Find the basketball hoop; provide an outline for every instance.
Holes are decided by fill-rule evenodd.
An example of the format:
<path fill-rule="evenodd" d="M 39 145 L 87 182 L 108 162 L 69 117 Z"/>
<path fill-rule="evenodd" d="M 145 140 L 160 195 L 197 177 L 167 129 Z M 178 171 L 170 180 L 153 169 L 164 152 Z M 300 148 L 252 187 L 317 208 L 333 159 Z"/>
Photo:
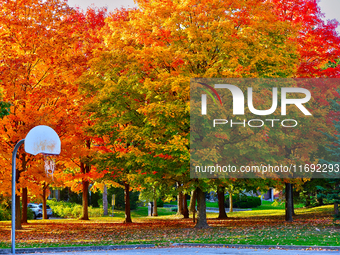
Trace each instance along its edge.
<path fill-rule="evenodd" d="M 56 155 L 48 154 L 43 154 L 44 158 L 44 166 L 45 172 L 47 176 L 51 176 L 53 180 L 53 175 L 55 168 L 55 159 L 52 157 Z"/>
<path fill-rule="evenodd" d="M 41 125 L 37 126 L 30 130 L 25 139 L 25 151 L 30 154 L 35 155 L 41 154 L 44 155 L 44 168 L 47 176 L 52 176 L 53 179 L 53 175 L 55 168 L 55 158 L 51 156 L 59 155 L 61 150 L 61 144 L 60 139 L 57 133 L 51 128 L 47 126 Z"/>
<path fill-rule="evenodd" d="M 15 146 L 12 153 L 12 206 L 11 213 L 12 211 L 11 220 L 11 253 L 15 255 L 15 230 L 16 208 L 16 157 L 20 146 L 24 143 L 25 152 L 34 155 L 41 153 L 44 155 L 44 167 L 47 175 L 53 175 L 55 168 L 55 162 L 51 156 L 52 155 L 59 155 L 61 150 L 61 143 L 60 139 L 58 135 L 53 129 L 49 127 L 44 125 L 40 125 L 33 128 L 27 134 L 25 139 L 21 139 Z"/>

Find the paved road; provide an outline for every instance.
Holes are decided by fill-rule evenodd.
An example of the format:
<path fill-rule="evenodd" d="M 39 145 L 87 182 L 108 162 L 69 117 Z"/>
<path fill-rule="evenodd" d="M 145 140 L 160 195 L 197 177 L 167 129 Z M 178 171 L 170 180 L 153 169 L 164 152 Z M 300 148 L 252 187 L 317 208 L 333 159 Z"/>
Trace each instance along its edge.
<path fill-rule="evenodd" d="M 210 255 L 228 254 L 245 255 L 263 255 L 265 254 L 274 255 L 332 255 L 339 254 L 339 251 L 331 251 L 291 250 L 264 249 L 249 249 L 227 248 L 201 248 L 197 247 L 191 248 L 183 248 L 176 247 L 172 248 L 158 248 L 136 249 L 113 250 L 95 251 L 88 251 L 68 252 L 46 253 L 41 253 L 39 254 L 67 255 L 118 255 L 160 255 L 158 254 L 176 255 L 180 254 L 191 255 L 203 254 Z M 33 253 L 38 254 L 40 253 Z"/>

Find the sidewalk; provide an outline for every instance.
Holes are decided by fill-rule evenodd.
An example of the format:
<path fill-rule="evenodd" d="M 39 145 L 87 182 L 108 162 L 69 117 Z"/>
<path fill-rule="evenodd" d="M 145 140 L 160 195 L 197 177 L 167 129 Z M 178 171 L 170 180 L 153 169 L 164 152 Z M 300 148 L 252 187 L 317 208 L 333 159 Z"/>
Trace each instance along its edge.
<path fill-rule="evenodd" d="M 257 255 L 261 255 L 265 254 L 274 255 L 332 255 L 339 254 L 339 251 L 321 250 L 300 250 L 266 249 L 259 249 L 237 248 L 208 247 L 173 247 L 171 248 L 137 248 L 133 249 L 113 250 L 97 250 L 65 252 L 53 252 L 43 253 L 41 254 L 62 255 L 116 255 L 135 255 L 139 254 L 148 255 L 157 255 L 161 254 L 174 255 L 182 254 L 191 255 L 201 254 L 210 255 L 222 254 Z M 40 252 L 39 250 L 30 252 L 36 254 Z"/>
<path fill-rule="evenodd" d="M 104 246 L 93 246 L 71 247 L 38 248 L 24 248 L 16 249 L 16 253 L 20 254 L 24 253 L 29 254 L 34 254 L 38 253 L 60 255 L 69 255 L 73 254 L 88 255 L 99 254 L 97 255 L 112 254 L 123 254 L 127 255 L 144 254 L 166 254 L 173 255 L 185 253 L 186 255 L 195 254 L 249 254 L 253 255 L 264 254 L 291 255 L 313 254 L 328 255 L 339 254 L 340 246 L 282 246 L 260 245 L 232 245 L 214 244 L 176 243 L 169 247 L 161 248 L 157 247 L 153 244 L 120 245 Z M 0 254 L 10 254 L 10 249 L 0 249 Z"/>

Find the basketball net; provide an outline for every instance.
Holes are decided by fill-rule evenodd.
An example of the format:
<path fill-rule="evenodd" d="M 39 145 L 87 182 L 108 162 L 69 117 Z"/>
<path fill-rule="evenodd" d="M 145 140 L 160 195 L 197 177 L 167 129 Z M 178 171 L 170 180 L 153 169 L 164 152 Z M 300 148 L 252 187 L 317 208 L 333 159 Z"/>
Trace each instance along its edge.
<path fill-rule="evenodd" d="M 53 175 L 55 168 L 55 161 L 52 156 L 53 155 L 49 155 L 48 154 L 44 155 L 44 165 L 45 171 L 47 176 L 51 176 L 53 180 Z"/>

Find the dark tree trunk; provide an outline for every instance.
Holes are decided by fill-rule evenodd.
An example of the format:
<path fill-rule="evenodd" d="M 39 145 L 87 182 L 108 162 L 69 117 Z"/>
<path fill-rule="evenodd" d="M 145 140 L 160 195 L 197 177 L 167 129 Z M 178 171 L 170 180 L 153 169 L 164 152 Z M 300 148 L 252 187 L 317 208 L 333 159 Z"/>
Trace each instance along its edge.
<path fill-rule="evenodd" d="M 28 203 L 27 192 L 27 188 L 23 188 L 22 191 L 22 223 L 27 223 L 27 207 Z"/>
<path fill-rule="evenodd" d="M 47 191 L 46 193 L 48 186 L 45 182 L 44 184 L 43 187 L 43 193 L 42 197 L 43 201 L 43 210 L 42 215 L 43 213 L 43 219 L 48 219 L 47 212 L 46 201 L 47 195 Z"/>
<path fill-rule="evenodd" d="M 289 183 L 285 183 L 285 200 L 286 198 L 285 205 L 285 220 L 288 222 L 292 222 L 293 220 L 293 209 L 292 203 L 293 205 L 292 198 L 291 191 L 292 193 L 291 184 Z"/>
<path fill-rule="evenodd" d="M 88 197 L 89 181 L 85 180 L 83 180 L 82 183 L 82 215 L 80 219 L 83 220 L 89 220 L 88 209 Z"/>
<path fill-rule="evenodd" d="M 296 216 L 294 208 L 294 199 L 293 186 L 295 185 L 291 184 L 291 194 L 292 208 L 292 215 L 295 216 Z"/>
<path fill-rule="evenodd" d="M 16 213 L 15 222 L 15 229 L 17 230 L 21 230 L 22 228 L 21 219 L 21 215 L 20 200 L 20 196 L 16 195 L 15 194 L 16 199 L 15 208 Z"/>
<path fill-rule="evenodd" d="M 16 214 L 15 221 L 15 228 L 16 230 L 20 230 L 22 229 L 21 216 L 20 200 L 20 196 L 16 194 L 15 197 L 15 212 L 16 210 L 15 216 Z M 17 168 L 16 171 L 16 187 L 18 187 L 20 171 Z"/>
<path fill-rule="evenodd" d="M 104 183 L 103 198 L 103 206 L 104 216 L 107 216 L 108 214 L 108 206 L 107 191 L 107 187 Z"/>
<path fill-rule="evenodd" d="M 125 219 L 124 223 L 132 223 L 131 216 L 130 203 L 129 184 L 125 182 L 124 181 L 125 195 Z"/>
<path fill-rule="evenodd" d="M 20 196 L 16 195 L 15 194 L 16 199 L 15 208 L 16 213 L 15 224 L 15 228 L 19 230 L 22 229 L 22 216 L 21 212 L 25 210 L 26 210 L 26 224 L 27 222 L 27 194 L 26 197 L 26 207 L 21 209 L 20 206 Z M 20 175 L 22 172 L 26 171 L 27 162 L 26 159 L 26 153 L 22 153 L 21 156 L 21 168 L 20 172 L 18 168 L 16 168 L 16 187 L 18 187 Z M 23 199 L 24 201 L 24 198 Z"/>
<path fill-rule="evenodd" d="M 197 223 L 195 227 L 196 228 L 202 229 L 203 228 L 207 228 L 210 226 L 207 224 L 206 213 L 206 205 L 205 194 L 198 186 L 197 188 L 197 212 Z"/>
<path fill-rule="evenodd" d="M 82 179 L 82 215 L 80 219 L 83 220 L 89 220 L 88 208 L 89 200 L 89 181 L 86 179 Z M 89 173 L 91 169 L 91 165 L 89 163 L 81 162 L 80 163 L 80 169 L 82 174 L 87 174 Z M 91 147 L 91 140 L 86 140 L 86 148 L 90 149 Z"/>
<path fill-rule="evenodd" d="M 218 219 L 226 219 L 227 217 L 227 215 L 225 209 L 225 196 L 224 198 L 225 192 L 225 187 L 219 187 L 217 190 L 218 202 L 219 210 L 219 214 Z"/>
<path fill-rule="evenodd" d="M 187 195 L 185 194 L 183 194 L 183 200 L 182 198 L 183 206 L 183 214 L 184 218 L 189 218 L 189 212 L 187 202 Z"/>
<path fill-rule="evenodd" d="M 334 202 L 334 214 L 335 216 L 339 216 L 339 207 L 337 202 Z M 338 191 L 339 189 L 339 184 L 338 182 L 335 186 L 335 190 Z"/>
<path fill-rule="evenodd" d="M 180 191 L 177 197 L 177 209 L 178 207 L 177 215 L 183 215 L 183 193 L 181 192 Z"/>
<path fill-rule="evenodd" d="M 196 211 L 195 206 L 196 208 L 196 202 L 197 198 L 196 194 L 196 190 L 195 190 L 191 192 L 191 196 L 189 206 L 189 212 L 192 213 Z"/>
<path fill-rule="evenodd" d="M 83 179 L 82 182 L 82 215 L 80 219 L 81 220 L 89 220 L 88 209 L 88 195 L 89 185 L 89 181 L 85 179 Z M 82 162 L 80 164 L 81 173 L 86 174 L 90 172 L 90 165 L 89 165 Z"/>
<path fill-rule="evenodd" d="M 153 211 L 152 216 L 158 216 L 157 203 L 157 199 L 154 199 L 153 205 L 154 203 L 153 207 Z"/>

